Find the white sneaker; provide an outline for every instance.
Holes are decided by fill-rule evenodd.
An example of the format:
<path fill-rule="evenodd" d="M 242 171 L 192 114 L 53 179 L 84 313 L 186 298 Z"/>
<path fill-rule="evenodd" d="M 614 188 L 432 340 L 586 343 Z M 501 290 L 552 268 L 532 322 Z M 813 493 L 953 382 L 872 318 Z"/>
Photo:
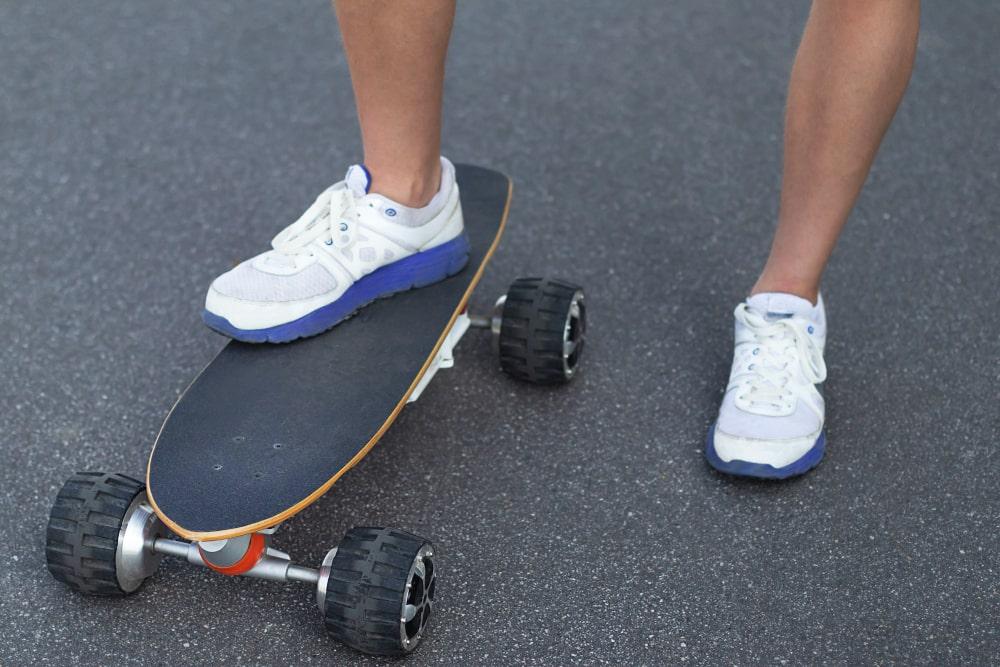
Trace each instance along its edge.
<path fill-rule="evenodd" d="M 426 207 L 415 209 L 403 206 L 377 194 L 369 194 L 371 177 L 362 165 L 351 166 L 344 180 L 329 187 L 301 217 L 271 240 L 273 249 L 247 260 L 217 278 L 208 289 L 203 317 L 206 325 L 228 336 L 245 342 L 285 342 L 314 335 L 329 329 L 375 299 L 394 293 L 431 284 L 459 272 L 467 263 L 469 251 L 453 164 L 441 157 L 442 171 L 441 188 Z"/>
<path fill-rule="evenodd" d="M 824 400 L 817 387 L 827 377 L 823 356 L 826 333 L 826 321 L 822 297 L 814 307 L 809 301 L 790 294 L 766 293 L 752 296 L 735 309 L 735 352 L 730 378 L 717 421 L 710 430 L 706 448 L 706 457 L 714 468 L 730 474 L 763 478 L 784 478 L 804 473 L 819 463 L 824 453 Z"/>

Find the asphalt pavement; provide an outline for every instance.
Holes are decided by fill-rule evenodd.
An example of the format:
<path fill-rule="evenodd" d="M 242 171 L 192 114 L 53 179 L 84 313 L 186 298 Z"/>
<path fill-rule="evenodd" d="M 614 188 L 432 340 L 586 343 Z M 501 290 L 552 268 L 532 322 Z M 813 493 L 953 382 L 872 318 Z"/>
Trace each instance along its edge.
<path fill-rule="evenodd" d="M 466 3 L 460 7 L 449 63 L 444 150 L 452 159 L 503 169 L 516 181 L 508 232 L 473 301 L 485 308 L 515 276 L 545 273 L 577 281 L 587 288 L 590 333 L 579 379 L 559 390 L 523 386 L 499 373 L 487 337 L 467 336 L 452 370 L 442 371 L 364 461 L 317 503 L 281 528 L 276 545 L 313 566 L 351 525 L 393 525 L 431 537 L 440 556 L 439 604 L 429 637 L 407 665 L 732 664 L 997 664 L 1000 660 L 1000 307 L 1000 141 L 1000 5 L 972 0 L 926 3 L 914 80 L 828 272 L 825 293 L 830 322 L 827 457 L 815 472 L 787 484 L 740 481 L 713 473 L 700 453 L 729 371 L 733 309 L 761 267 L 776 214 L 784 88 L 808 4 L 773 1 Z M 198 319 L 206 285 L 236 260 L 258 253 L 361 153 L 346 65 L 332 13 L 325 2 L 81 3 L 51 0 L 0 4 L 0 594 L 0 665 L 218 664 L 377 664 L 329 640 L 306 587 L 227 578 L 168 560 L 138 594 L 123 600 L 85 599 L 51 579 L 44 564 L 44 533 L 49 507 L 63 480 L 78 469 L 142 473 L 155 433 L 177 395 L 224 342 Z"/>

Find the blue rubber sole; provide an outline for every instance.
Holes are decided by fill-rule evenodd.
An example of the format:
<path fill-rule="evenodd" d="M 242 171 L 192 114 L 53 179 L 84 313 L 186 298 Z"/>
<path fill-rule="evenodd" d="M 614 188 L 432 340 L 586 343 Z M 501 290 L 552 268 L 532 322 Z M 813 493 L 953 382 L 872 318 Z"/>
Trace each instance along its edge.
<path fill-rule="evenodd" d="M 709 430 L 705 451 L 705 455 L 710 465 L 717 470 L 732 475 L 762 479 L 784 479 L 804 474 L 816 466 L 823 457 L 825 449 L 825 432 L 821 432 L 819 437 L 815 443 L 802 457 L 790 464 L 777 468 L 767 464 L 756 463 L 738 460 L 724 461 L 719 457 L 715 450 L 714 439 L 716 424 L 713 424 Z"/>
<path fill-rule="evenodd" d="M 400 292 L 433 284 L 461 271 L 468 261 L 470 245 L 467 237 L 464 233 L 450 241 L 383 266 L 357 281 L 335 301 L 293 321 L 272 327 L 259 329 L 240 329 L 221 316 L 206 310 L 202 314 L 203 322 L 214 330 L 239 341 L 254 343 L 282 343 L 319 334 L 337 325 L 374 300 Z"/>

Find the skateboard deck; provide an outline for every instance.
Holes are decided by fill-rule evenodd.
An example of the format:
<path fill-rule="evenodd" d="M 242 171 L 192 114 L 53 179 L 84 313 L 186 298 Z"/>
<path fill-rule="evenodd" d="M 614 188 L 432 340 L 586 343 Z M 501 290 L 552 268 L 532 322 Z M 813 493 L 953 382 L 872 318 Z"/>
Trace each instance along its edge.
<path fill-rule="evenodd" d="M 506 221 L 512 189 L 509 179 L 499 172 L 468 165 L 456 165 L 466 232 L 471 246 L 468 264 L 461 272 L 438 283 L 374 302 L 324 334 L 285 344 L 249 344 L 230 341 L 202 371 L 176 402 L 156 438 L 147 468 L 147 494 L 155 513 L 179 536 L 196 541 L 230 538 L 265 529 L 284 521 L 314 502 L 369 451 L 394 421 L 434 359 L 452 325 L 463 310 L 498 242 Z"/>

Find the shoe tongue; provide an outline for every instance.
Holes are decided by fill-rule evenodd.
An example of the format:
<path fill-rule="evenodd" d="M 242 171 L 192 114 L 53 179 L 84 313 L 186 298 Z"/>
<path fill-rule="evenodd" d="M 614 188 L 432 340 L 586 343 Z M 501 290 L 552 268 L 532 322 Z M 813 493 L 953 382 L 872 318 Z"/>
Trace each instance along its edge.
<path fill-rule="evenodd" d="M 370 173 L 363 164 L 355 164 L 350 167 L 346 173 L 345 180 L 347 187 L 355 197 L 362 197 L 370 191 L 372 179 Z"/>
<path fill-rule="evenodd" d="M 791 294 L 783 293 L 762 293 L 747 298 L 747 305 L 753 310 L 767 319 L 772 320 L 782 319 L 798 315 L 806 318 L 813 319 L 815 307 L 807 300 Z"/>

